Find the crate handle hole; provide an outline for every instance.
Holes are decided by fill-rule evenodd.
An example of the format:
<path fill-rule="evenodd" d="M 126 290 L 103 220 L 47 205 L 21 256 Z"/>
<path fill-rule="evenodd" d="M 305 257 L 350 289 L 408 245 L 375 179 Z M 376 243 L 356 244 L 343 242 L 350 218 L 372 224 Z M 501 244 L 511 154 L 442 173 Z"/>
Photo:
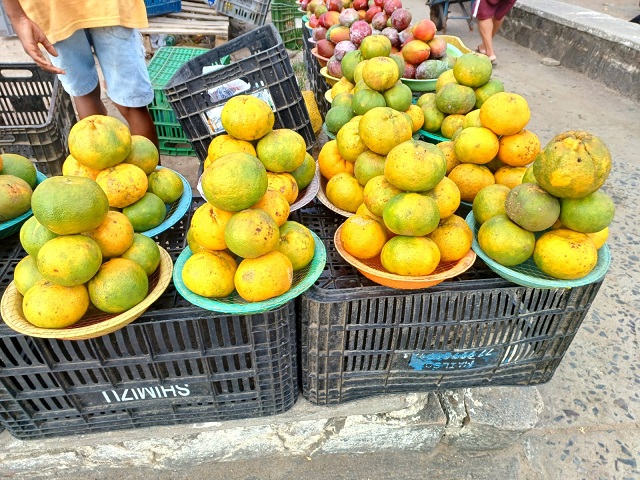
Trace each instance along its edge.
<path fill-rule="evenodd" d="M 15 69 L 1 69 L 0 73 L 3 77 L 12 78 L 33 78 L 33 72 L 29 70 Z"/>

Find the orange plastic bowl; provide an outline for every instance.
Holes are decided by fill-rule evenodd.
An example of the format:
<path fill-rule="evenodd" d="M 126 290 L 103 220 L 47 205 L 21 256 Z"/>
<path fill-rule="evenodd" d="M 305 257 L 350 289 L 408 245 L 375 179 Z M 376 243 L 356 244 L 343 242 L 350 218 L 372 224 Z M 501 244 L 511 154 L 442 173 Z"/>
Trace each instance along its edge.
<path fill-rule="evenodd" d="M 424 276 L 405 276 L 394 274 L 389 272 L 382 266 L 379 256 L 368 260 L 362 260 L 352 256 L 345 250 L 340 237 L 342 225 L 336 230 L 334 237 L 334 243 L 337 251 L 347 262 L 353 266 L 363 275 L 373 281 L 381 285 L 397 289 L 424 289 L 438 284 L 446 280 L 454 277 L 469 269 L 473 264 L 476 258 L 475 252 L 471 250 L 461 259 L 456 262 L 441 262 L 432 274 Z"/>
<path fill-rule="evenodd" d="M 312 56 L 316 57 L 316 58 L 321 67 L 325 67 L 326 66 L 329 59 L 318 54 L 317 50 L 317 46 L 311 49 Z"/>

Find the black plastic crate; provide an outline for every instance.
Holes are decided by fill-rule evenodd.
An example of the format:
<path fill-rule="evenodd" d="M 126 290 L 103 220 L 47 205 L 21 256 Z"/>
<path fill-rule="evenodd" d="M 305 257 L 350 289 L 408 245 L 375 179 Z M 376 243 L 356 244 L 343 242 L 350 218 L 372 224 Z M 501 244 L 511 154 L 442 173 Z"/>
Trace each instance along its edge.
<path fill-rule="evenodd" d="M 293 301 L 268 313 L 245 316 L 216 314 L 191 305 L 170 285 L 166 292 L 137 320 L 116 332 L 90 340 L 72 341 L 34 338 L 16 333 L 0 321 L 0 425 L 17 438 L 27 439 L 163 425 L 250 418 L 283 413 L 293 406 L 298 396 L 295 305 Z M 171 229 L 156 237 L 156 241 L 176 259 L 186 243 L 187 216 Z M 0 246 L 0 259 L 15 262 L 23 253 L 14 238 Z M 11 279 L 13 270 L 9 267 L 3 270 L 0 282 L 4 289 Z M 201 204 L 200 200 L 192 205 L 191 213 Z"/>
<path fill-rule="evenodd" d="M 213 101 L 208 91 L 236 79 L 242 79 L 250 85 L 249 90 L 241 94 L 248 94 L 260 91 L 268 92 L 274 104 L 275 123 L 274 128 L 287 128 L 297 131 L 305 140 L 309 151 L 316 141 L 307 110 L 286 49 L 278 33 L 273 25 L 269 24 L 246 33 L 187 62 L 179 69 L 164 87 L 164 91 L 187 137 L 193 146 L 199 159 L 204 162 L 209 144 L 216 135 L 205 119 L 205 113 L 224 105 L 227 100 Z M 202 75 L 203 67 L 219 64 L 227 56 L 231 56 L 231 64 Z"/>
<path fill-rule="evenodd" d="M 321 68 L 316 58 L 311 53 L 311 49 L 316 45 L 308 40 L 312 39 L 310 30 L 304 25 L 302 29 L 303 43 L 303 59 L 305 63 L 307 72 L 307 77 L 310 88 L 314 93 L 315 99 L 323 119 L 330 107 L 330 103 L 326 100 L 325 93 L 330 88 L 325 79 L 320 73 Z"/>
<path fill-rule="evenodd" d="M 269 0 L 215 0 L 214 7 L 218 12 L 226 16 L 237 19 L 250 24 L 261 26 L 265 24 L 271 1 Z"/>
<path fill-rule="evenodd" d="M 549 381 L 570 345 L 597 294 L 602 282 L 571 289 L 540 289 L 518 286 L 495 275 L 478 259 L 475 266 L 460 276 L 430 288 L 421 290 L 396 290 L 380 286 L 363 277 L 336 252 L 332 241 L 335 230 L 345 219 L 315 203 L 299 211 L 296 217 L 322 238 L 327 249 L 327 261 L 325 271 L 316 284 L 299 298 L 303 395 L 314 404 L 335 404 L 371 395 L 498 385 L 534 385 Z"/>
<path fill-rule="evenodd" d="M 181 12 L 181 0 L 145 0 L 145 5 L 148 18 L 149 17 L 164 15 L 171 13 Z"/>
<path fill-rule="evenodd" d="M 61 174 L 62 164 L 69 153 L 67 143 L 68 135 L 71 128 L 77 121 L 71 98 L 63 89 L 56 75 L 42 70 L 36 64 L 26 63 L 8 64 L 3 62 L 0 66 L 0 153 L 14 153 L 22 155 L 32 160 L 38 170 L 48 176 Z"/>

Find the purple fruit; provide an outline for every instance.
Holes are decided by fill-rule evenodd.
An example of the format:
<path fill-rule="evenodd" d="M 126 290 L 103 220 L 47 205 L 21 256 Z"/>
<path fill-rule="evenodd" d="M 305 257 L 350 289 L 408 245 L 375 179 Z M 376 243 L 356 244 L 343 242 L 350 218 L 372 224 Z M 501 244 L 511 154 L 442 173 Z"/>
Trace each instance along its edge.
<path fill-rule="evenodd" d="M 400 31 L 406 29 L 410 24 L 412 19 L 412 15 L 410 11 L 404 8 L 400 8 L 393 11 L 390 17 L 391 23 L 393 27 Z"/>
<path fill-rule="evenodd" d="M 350 30 L 350 40 L 357 46 L 359 46 L 363 39 L 368 36 L 372 34 L 372 29 L 369 23 L 363 20 L 358 20 L 351 25 Z"/>
<path fill-rule="evenodd" d="M 385 12 L 379 12 L 374 15 L 371 22 L 371 25 L 373 29 L 381 30 L 385 28 L 387 24 L 388 16 Z"/>
<path fill-rule="evenodd" d="M 334 51 L 334 55 L 337 60 L 341 61 L 345 54 L 349 52 L 357 49 L 357 47 L 352 41 L 346 40 L 338 43 L 335 47 Z"/>
<path fill-rule="evenodd" d="M 340 12 L 339 19 L 339 24 L 349 27 L 356 21 L 359 20 L 359 14 L 355 9 L 351 8 L 346 8 Z"/>
<path fill-rule="evenodd" d="M 341 61 L 337 59 L 335 55 L 328 60 L 327 65 L 327 73 L 332 76 L 340 79 L 343 75 L 341 65 Z"/>
<path fill-rule="evenodd" d="M 398 48 L 399 48 L 401 44 L 399 34 L 397 30 L 395 28 L 391 27 L 385 27 L 381 32 L 381 34 L 387 37 L 390 41 L 392 45 Z"/>

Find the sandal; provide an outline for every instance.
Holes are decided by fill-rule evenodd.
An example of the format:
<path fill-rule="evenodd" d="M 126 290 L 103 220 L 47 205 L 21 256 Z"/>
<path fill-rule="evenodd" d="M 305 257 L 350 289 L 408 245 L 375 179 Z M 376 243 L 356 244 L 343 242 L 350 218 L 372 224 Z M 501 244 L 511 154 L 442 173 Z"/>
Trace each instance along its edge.
<path fill-rule="evenodd" d="M 497 57 L 493 56 L 494 57 L 489 57 L 489 58 L 493 67 L 497 66 Z"/>
<path fill-rule="evenodd" d="M 486 50 L 480 45 L 478 45 L 476 49 L 476 52 L 479 53 L 486 55 Z"/>

